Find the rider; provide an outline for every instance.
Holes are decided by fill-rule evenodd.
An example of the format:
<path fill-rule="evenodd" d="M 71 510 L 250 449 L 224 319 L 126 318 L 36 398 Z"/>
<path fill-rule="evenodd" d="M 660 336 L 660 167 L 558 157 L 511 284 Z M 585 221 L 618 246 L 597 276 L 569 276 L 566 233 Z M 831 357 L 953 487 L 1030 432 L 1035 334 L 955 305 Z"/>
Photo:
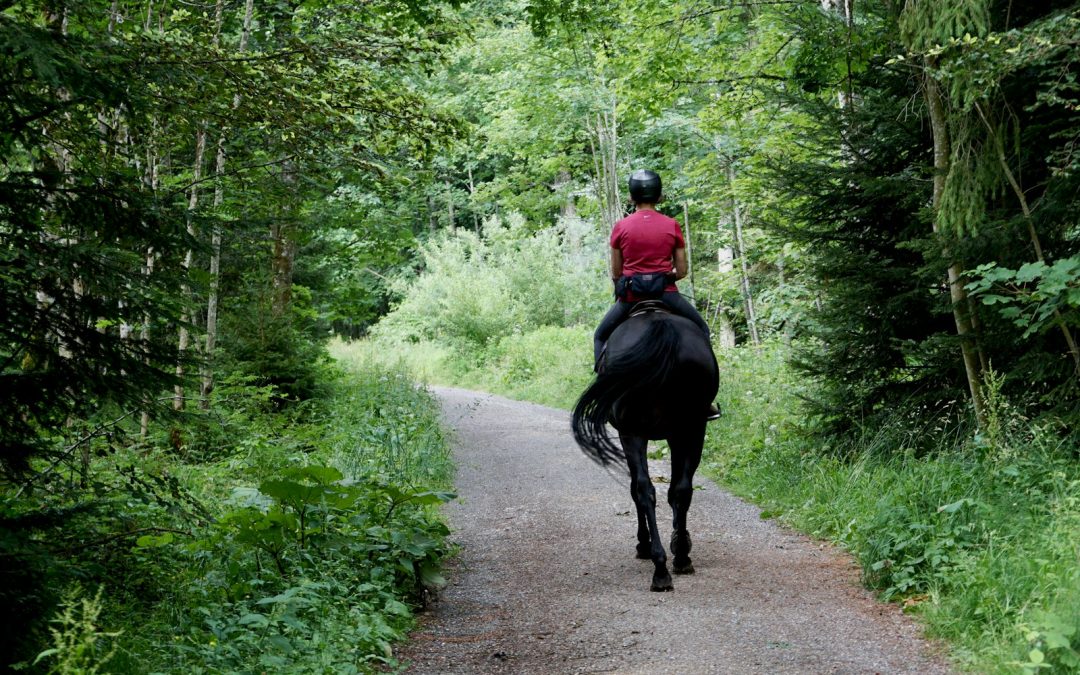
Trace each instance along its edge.
<path fill-rule="evenodd" d="M 618 325 L 629 316 L 632 307 L 639 300 L 643 299 L 627 288 L 630 278 L 636 275 L 662 274 L 667 278 L 658 299 L 675 313 L 690 319 L 709 337 L 710 332 L 707 324 L 698 312 L 678 291 L 675 281 L 685 277 L 688 269 L 685 241 L 677 221 L 658 212 L 655 206 L 663 200 L 661 177 L 652 170 L 637 170 L 631 175 L 629 181 L 630 198 L 635 205 L 635 212 L 615 224 L 610 239 L 611 276 L 616 288 L 616 301 L 602 320 L 594 334 L 594 359 L 598 364 L 604 344 Z M 714 406 L 710 406 L 708 418 L 713 419 L 719 415 Z"/>

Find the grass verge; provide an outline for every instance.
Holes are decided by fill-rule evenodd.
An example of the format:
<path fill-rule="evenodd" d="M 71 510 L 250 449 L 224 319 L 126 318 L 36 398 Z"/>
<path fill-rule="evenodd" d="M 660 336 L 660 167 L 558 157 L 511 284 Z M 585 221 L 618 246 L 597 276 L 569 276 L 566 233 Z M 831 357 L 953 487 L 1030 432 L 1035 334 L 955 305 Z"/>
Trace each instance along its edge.
<path fill-rule="evenodd" d="M 569 410 L 592 379 L 592 330 L 587 327 L 543 327 L 530 332 L 509 335 L 493 343 L 477 354 L 455 350 L 436 343 L 388 344 L 384 341 L 333 342 L 330 351 L 339 360 L 352 363 L 372 363 L 387 367 L 403 367 L 423 382 L 487 391 L 518 400 L 525 400 Z"/>
<path fill-rule="evenodd" d="M 924 618 L 931 636 L 946 639 L 958 664 L 979 672 L 1078 672 L 1080 665 L 1076 648 L 1080 618 L 1080 470 L 1074 449 L 1061 446 L 1054 428 L 1033 426 L 999 399 L 993 401 L 999 423 L 991 438 L 969 439 L 949 431 L 946 420 L 928 424 L 899 413 L 892 425 L 867 431 L 860 437 L 828 443 L 806 433 L 797 415 L 799 382 L 784 364 L 784 350 L 776 344 L 762 349 L 742 349 L 726 354 L 719 398 L 726 416 L 710 428 L 704 471 L 764 509 L 764 513 L 812 535 L 837 542 L 858 558 L 866 585 Z M 927 453 L 916 452 L 923 432 L 936 434 L 937 446 Z"/>

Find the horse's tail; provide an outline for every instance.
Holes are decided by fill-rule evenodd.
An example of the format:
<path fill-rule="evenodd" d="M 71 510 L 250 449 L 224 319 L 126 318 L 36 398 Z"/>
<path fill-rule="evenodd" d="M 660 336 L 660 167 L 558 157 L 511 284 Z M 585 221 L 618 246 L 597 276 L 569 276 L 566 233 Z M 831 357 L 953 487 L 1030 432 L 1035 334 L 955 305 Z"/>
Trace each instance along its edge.
<path fill-rule="evenodd" d="M 675 367 L 681 335 L 669 320 L 657 320 L 651 322 L 637 342 L 615 354 L 608 352 L 605 364 L 595 380 L 576 402 L 572 418 L 573 436 L 586 455 L 603 466 L 615 460 L 625 460 L 624 450 L 611 439 L 606 426 L 611 419 L 616 405 L 624 396 L 639 400 L 645 397 L 661 395 L 667 380 Z"/>

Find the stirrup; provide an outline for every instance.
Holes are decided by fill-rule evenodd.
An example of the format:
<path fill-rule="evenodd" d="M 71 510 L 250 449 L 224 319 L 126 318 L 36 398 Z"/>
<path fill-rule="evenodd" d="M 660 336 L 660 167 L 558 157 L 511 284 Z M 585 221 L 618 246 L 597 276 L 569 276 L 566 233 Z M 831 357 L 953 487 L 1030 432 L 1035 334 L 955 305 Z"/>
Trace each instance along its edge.
<path fill-rule="evenodd" d="M 706 421 L 713 421 L 719 419 L 721 416 L 721 412 L 718 406 L 714 403 L 710 403 L 706 410 Z"/>

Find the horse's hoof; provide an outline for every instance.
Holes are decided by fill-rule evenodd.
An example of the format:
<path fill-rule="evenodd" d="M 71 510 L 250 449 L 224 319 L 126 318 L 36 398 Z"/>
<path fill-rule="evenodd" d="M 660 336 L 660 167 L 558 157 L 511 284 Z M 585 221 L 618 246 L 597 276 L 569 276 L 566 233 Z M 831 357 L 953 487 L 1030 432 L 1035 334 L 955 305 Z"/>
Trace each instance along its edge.
<path fill-rule="evenodd" d="M 691 561 L 687 561 L 685 565 L 681 565 L 677 563 L 673 563 L 672 568 L 672 573 L 682 575 L 693 574 L 695 573 L 695 569 Z"/>
<path fill-rule="evenodd" d="M 673 581 L 670 575 L 666 575 L 668 576 L 660 578 L 654 576 L 650 588 L 651 592 L 665 592 L 673 590 Z"/>
<path fill-rule="evenodd" d="M 635 557 L 638 559 L 651 560 L 651 544 L 638 544 L 636 548 L 636 553 Z"/>

